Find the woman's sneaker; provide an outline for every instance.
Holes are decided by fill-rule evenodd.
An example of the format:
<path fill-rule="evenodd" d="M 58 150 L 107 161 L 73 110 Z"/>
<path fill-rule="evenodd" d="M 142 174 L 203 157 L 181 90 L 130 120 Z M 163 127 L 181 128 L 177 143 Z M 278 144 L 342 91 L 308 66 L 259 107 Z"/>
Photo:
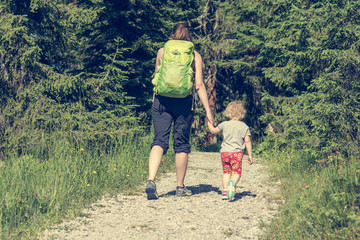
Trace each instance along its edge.
<path fill-rule="evenodd" d="M 222 190 L 222 200 L 228 200 L 227 191 L 228 190 L 224 190 L 223 192 Z"/>
<path fill-rule="evenodd" d="M 228 182 L 228 187 L 227 196 L 229 201 L 234 200 L 234 198 L 236 190 L 236 184 L 234 180 L 230 179 Z"/>
<path fill-rule="evenodd" d="M 158 199 L 158 194 L 157 194 L 155 182 L 151 180 L 148 180 L 148 183 L 147 183 L 145 191 L 146 191 L 148 201 L 149 200 L 154 200 Z"/>
<path fill-rule="evenodd" d="M 175 195 L 176 197 L 191 196 L 192 194 L 191 190 L 187 189 L 184 185 L 184 187 L 176 187 L 176 195 Z"/>

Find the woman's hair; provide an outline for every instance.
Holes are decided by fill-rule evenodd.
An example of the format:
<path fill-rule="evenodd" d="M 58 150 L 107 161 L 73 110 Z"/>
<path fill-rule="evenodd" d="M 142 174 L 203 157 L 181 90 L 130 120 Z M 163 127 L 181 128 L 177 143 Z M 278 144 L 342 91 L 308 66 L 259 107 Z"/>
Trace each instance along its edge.
<path fill-rule="evenodd" d="M 172 36 L 171 35 L 170 40 L 184 40 L 192 42 L 192 40 L 189 29 L 188 28 L 185 23 L 179 23 L 175 25 L 173 29 Z"/>
<path fill-rule="evenodd" d="M 233 101 L 228 104 L 224 112 L 224 115 L 230 119 L 238 120 L 242 120 L 245 117 L 246 111 L 244 108 L 243 104 L 239 101 Z"/>

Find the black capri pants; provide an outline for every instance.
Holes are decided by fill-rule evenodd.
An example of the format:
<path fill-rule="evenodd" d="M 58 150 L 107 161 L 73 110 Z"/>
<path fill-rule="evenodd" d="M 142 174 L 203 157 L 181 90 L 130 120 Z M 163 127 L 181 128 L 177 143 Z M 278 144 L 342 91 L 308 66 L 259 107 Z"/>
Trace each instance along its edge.
<path fill-rule="evenodd" d="M 190 153 L 191 149 L 191 146 L 189 142 L 191 125 L 192 123 L 194 114 L 192 110 L 192 94 L 185 98 L 173 98 L 155 95 L 154 100 L 152 106 L 152 117 L 155 135 L 152 143 L 151 148 L 156 145 L 160 146 L 164 151 L 165 155 L 169 147 L 169 141 L 172 124 L 174 121 L 174 149 L 175 153 L 185 152 L 186 153 Z"/>

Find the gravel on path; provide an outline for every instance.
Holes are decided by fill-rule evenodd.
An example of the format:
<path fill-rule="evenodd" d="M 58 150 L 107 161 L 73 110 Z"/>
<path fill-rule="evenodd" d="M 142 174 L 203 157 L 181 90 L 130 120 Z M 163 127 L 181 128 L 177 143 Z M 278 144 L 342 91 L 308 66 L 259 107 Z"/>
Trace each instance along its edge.
<path fill-rule="evenodd" d="M 145 184 L 141 192 L 136 195 L 120 194 L 116 196 L 105 196 L 100 200 L 95 202 L 83 211 L 87 217 L 78 217 L 47 229 L 44 233 L 42 239 L 125 239 L 144 239 L 148 240 L 175 239 L 259 239 L 263 231 L 260 225 L 268 224 L 278 211 L 278 207 L 282 202 L 279 190 L 279 183 L 271 180 L 265 165 L 255 159 L 253 165 L 249 166 L 247 162 L 247 156 L 243 156 L 242 177 L 236 188 L 235 201 L 229 202 L 221 199 L 222 181 L 222 171 L 220 153 L 210 153 L 196 152 L 189 155 L 189 163 L 185 183 L 188 188 L 192 190 L 193 195 L 189 197 L 175 197 L 176 177 L 174 172 L 163 175 L 156 182 L 159 196 L 158 200 L 147 200 L 144 190 Z"/>

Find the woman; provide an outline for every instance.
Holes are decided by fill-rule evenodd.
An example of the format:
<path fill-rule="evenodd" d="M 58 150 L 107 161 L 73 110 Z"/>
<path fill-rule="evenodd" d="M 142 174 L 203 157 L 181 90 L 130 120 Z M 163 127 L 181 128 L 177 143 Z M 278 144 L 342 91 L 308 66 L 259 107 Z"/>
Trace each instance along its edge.
<path fill-rule="evenodd" d="M 169 140 L 172 122 L 174 122 L 174 140 L 175 162 L 177 181 L 176 196 L 188 196 L 192 195 L 191 191 L 185 187 L 184 183 L 188 162 L 188 157 L 191 147 L 189 142 L 190 134 L 190 130 L 194 113 L 192 108 L 193 98 L 191 94 L 183 98 L 173 98 L 155 94 L 152 106 L 152 114 L 154 130 L 155 134 L 151 149 L 149 156 L 149 179 L 146 187 L 147 199 L 158 199 L 158 195 L 156 190 L 155 179 L 157 173 L 163 156 L 167 151 L 169 147 Z M 195 89 L 206 111 L 206 117 L 213 125 L 214 121 L 209 105 L 203 78 L 202 70 L 203 66 L 202 59 L 198 52 L 194 51 L 193 61 L 192 65 L 194 73 L 195 83 Z M 174 26 L 170 40 L 175 40 L 192 42 L 189 29 L 184 23 L 179 23 Z M 156 61 L 155 72 L 160 68 L 164 54 L 164 47 L 158 50 Z"/>

